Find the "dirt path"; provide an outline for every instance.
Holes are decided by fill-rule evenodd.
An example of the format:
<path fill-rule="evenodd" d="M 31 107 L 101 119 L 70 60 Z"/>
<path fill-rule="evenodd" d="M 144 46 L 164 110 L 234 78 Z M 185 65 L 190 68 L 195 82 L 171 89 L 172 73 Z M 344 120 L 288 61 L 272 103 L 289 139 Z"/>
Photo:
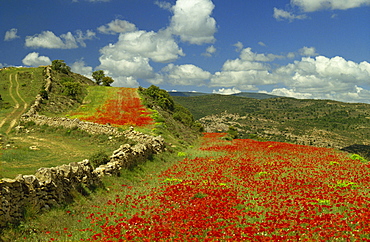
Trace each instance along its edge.
<path fill-rule="evenodd" d="M 12 74 L 10 74 L 9 77 L 10 86 L 9 89 L 9 94 L 15 104 L 15 105 L 11 113 L 7 115 L 5 119 L 3 119 L 0 123 L 0 128 L 6 124 L 8 122 L 9 122 L 9 126 L 6 131 L 7 135 L 15 125 L 16 125 L 17 121 L 21 115 L 25 112 L 28 106 L 28 105 L 19 92 L 19 87 L 18 76 L 16 73 L 13 82 Z M 13 92 L 14 85 L 14 81 L 15 83 L 15 89 Z M 21 103 L 17 100 L 20 100 L 22 104 L 23 107 L 21 107 Z"/>

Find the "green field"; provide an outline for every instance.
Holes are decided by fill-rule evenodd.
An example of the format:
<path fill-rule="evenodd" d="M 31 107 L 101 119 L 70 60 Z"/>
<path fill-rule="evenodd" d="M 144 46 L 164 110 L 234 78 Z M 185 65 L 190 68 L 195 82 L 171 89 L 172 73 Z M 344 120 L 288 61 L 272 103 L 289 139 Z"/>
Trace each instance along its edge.
<path fill-rule="evenodd" d="M 21 114 L 25 112 L 34 101 L 36 96 L 40 91 L 44 85 L 44 79 L 43 74 L 44 68 L 41 67 L 37 68 L 9 68 L 5 70 L 0 71 L 0 94 L 2 98 L 0 106 L 0 133 L 9 133 L 11 128 L 8 127 L 13 126 L 15 121 L 16 123 Z"/>

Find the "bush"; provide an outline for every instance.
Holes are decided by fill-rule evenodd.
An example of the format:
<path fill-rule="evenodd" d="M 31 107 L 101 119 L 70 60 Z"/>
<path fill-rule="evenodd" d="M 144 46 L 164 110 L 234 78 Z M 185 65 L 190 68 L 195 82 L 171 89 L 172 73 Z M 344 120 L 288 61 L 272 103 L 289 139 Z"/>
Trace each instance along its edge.
<path fill-rule="evenodd" d="M 98 152 L 92 155 L 89 159 L 90 163 L 93 167 L 94 168 L 101 166 L 99 165 L 107 164 L 109 161 L 109 157 L 105 152 L 101 151 Z"/>

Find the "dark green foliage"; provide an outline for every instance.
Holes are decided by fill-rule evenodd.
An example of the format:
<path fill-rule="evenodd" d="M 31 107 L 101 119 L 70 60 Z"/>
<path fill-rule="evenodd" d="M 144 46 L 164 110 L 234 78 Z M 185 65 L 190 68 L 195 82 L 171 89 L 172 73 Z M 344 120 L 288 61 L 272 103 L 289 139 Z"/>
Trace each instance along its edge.
<path fill-rule="evenodd" d="M 194 122 L 194 118 L 190 111 L 182 106 L 177 104 L 175 104 L 175 106 L 173 116 L 174 119 L 179 121 L 188 126 L 192 126 Z"/>
<path fill-rule="evenodd" d="M 44 89 L 42 89 L 39 94 L 40 94 L 40 95 L 42 98 L 47 100 L 48 98 L 48 92 Z"/>
<path fill-rule="evenodd" d="M 105 76 L 104 71 L 102 70 L 96 70 L 98 71 L 94 71 L 92 74 L 93 79 L 94 78 L 97 85 L 100 85 L 101 84 L 103 79 Z"/>
<path fill-rule="evenodd" d="M 102 85 L 105 86 L 109 86 L 115 81 L 110 77 L 107 76 L 103 77 L 102 81 Z"/>
<path fill-rule="evenodd" d="M 183 145 L 187 144 L 191 144 L 198 135 L 200 135 L 203 130 L 203 126 L 199 123 L 195 123 L 193 116 L 189 110 L 178 104 L 177 105 L 167 91 L 163 90 L 156 86 L 153 85 L 146 89 L 139 86 L 138 91 L 142 100 L 143 104 L 152 109 L 156 110 L 156 112 L 153 112 L 153 117 L 156 122 L 156 134 L 159 135 L 170 136 L 170 142 L 177 142 Z"/>
<path fill-rule="evenodd" d="M 152 99 L 152 103 L 146 103 L 150 108 L 154 107 L 154 104 L 159 105 L 162 109 L 172 111 L 174 111 L 174 101 L 172 97 L 170 96 L 168 92 L 154 85 L 151 85 L 148 89 L 139 88 L 139 91 L 143 93 L 144 95 L 148 96 Z M 146 100 L 144 101 L 148 101 L 150 100 Z"/>
<path fill-rule="evenodd" d="M 101 166 L 99 165 L 107 164 L 109 161 L 109 157 L 105 152 L 101 151 L 100 151 L 90 156 L 89 160 L 91 165 L 95 168 Z"/>
<path fill-rule="evenodd" d="M 238 133 L 237 129 L 233 126 L 230 126 L 227 132 L 228 136 L 232 139 L 234 139 L 238 138 Z"/>
<path fill-rule="evenodd" d="M 67 82 L 63 83 L 64 88 L 62 93 L 73 98 L 74 99 L 76 99 L 78 96 L 79 95 L 83 93 L 83 89 L 81 84 L 77 82 Z"/>
<path fill-rule="evenodd" d="M 53 70 L 58 71 L 65 74 L 69 74 L 71 71 L 69 66 L 67 66 L 65 62 L 63 61 L 65 60 L 53 60 L 52 63 L 52 68 Z"/>
<path fill-rule="evenodd" d="M 370 142 L 370 105 L 362 103 L 349 103 L 327 100 L 321 100 L 299 99 L 280 97 L 260 100 L 252 98 L 248 98 L 242 97 L 211 94 L 199 96 L 189 97 L 174 96 L 173 99 L 178 103 L 182 105 L 192 112 L 196 120 L 205 117 L 201 122 L 209 128 L 216 122 L 221 122 L 228 126 L 236 126 L 238 122 L 239 138 L 262 138 L 266 140 L 270 140 L 328 147 L 343 147 L 355 144 L 366 144 Z M 215 120 L 210 116 L 216 114 L 220 117 L 224 116 L 225 118 Z M 226 115 L 225 111 L 229 114 L 238 114 L 234 117 Z M 218 131 L 215 127 L 212 131 Z"/>

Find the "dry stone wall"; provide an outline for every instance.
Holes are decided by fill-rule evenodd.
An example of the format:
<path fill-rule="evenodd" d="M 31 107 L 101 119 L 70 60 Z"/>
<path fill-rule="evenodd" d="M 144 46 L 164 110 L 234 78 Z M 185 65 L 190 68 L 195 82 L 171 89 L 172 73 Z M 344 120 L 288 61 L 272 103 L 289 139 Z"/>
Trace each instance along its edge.
<path fill-rule="evenodd" d="M 30 209 L 34 212 L 44 211 L 73 200 L 73 192 L 83 192 L 82 186 L 92 188 L 100 185 L 102 176 L 110 176 L 119 174 L 120 170 L 146 161 L 150 156 L 161 152 L 165 149 L 164 140 L 160 137 L 154 137 L 140 133 L 131 129 L 126 133 L 130 137 L 134 137 L 139 143 L 133 146 L 127 144 L 121 145 L 120 148 L 113 152 L 109 162 L 94 169 L 88 160 L 50 168 L 42 168 L 38 169 L 35 175 L 19 175 L 14 179 L 4 178 L 0 180 L 0 228 L 6 227 L 9 223 L 13 224 L 22 221 L 25 211 Z"/>
<path fill-rule="evenodd" d="M 60 126 L 71 129 L 76 127 L 89 133 L 96 134 L 105 134 L 118 136 L 123 135 L 137 143 L 136 145 L 122 144 L 120 148 L 114 151 L 107 164 L 102 165 L 94 169 L 89 160 L 85 160 L 51 168 L 39 168 L 34 175 L 19 175 L 14 179 L 4 178 L 0 180 L 0 230 L 10 224 L 15 224 L 22 220 L 26 211 L 30 210 L 36 213 L 48 210 L 53 207 L 72 201 L 74 192 L 84 192 L 83 187 L 91 188 L 101 185 L 101 178 L 104 176 L 110 176 L 118 174 L 120 170 L 146 161 L 150 157 L 165 150 L 165 143 L 163 138 L 159 136 L 155 137 L 136 131 L 131 127 L 128 131 L 119 132 L 117 128 L 107 125 L 102 125 L 89 122 L 84 122 L 77 119 L 59 118 L 51 118 L 37 114 L 41 104 L 42 98 L 39 94 L 30 110 L 22 116 L 21 121 L 32 121 L 39 125 Z M 52 83 L 50 72 L 50 67 L 46 67 L 46 83 L 45 90 L 49 93 Z"/>

